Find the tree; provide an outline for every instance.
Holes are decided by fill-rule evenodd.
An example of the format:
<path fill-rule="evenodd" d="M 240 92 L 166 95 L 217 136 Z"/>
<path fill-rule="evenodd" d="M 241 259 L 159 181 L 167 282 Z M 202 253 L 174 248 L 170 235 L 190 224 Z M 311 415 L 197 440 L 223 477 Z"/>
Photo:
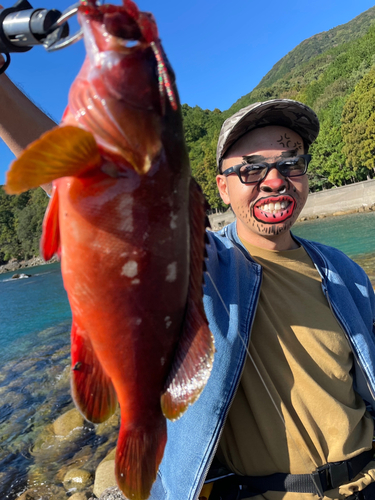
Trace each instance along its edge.
<path fill-rule="evenodd" d="M 32 192 L 29 203 L 23 210 L 19 211 L 17 228 L 16 232 L 25 258 L 30 258 L 39 254 L 39 243 L 42 232 L 42 224 L 46 208 L 48 204 L 48 198 L 42 189 L 38 188 Z"/>
<path fill-rule="evenodd" d="M 208 202 L 211 208 L 224 208 L 225 206 L 218 193 L 216 182 L 217 169 L 216 162 L 216 147 L 217 139 L 213 138 L 210 143 L 203 145 L 204 160 L 194 169 L 194 178 L 199 183 Z"/>
<path fill-rule="evenodd" d="M 343 151 L 346 156 L 346 165 L 352 167 L 358 178 L 365 178 L 369 174 L 369 170 L 375 171 L 375 68 L 372 68 L 369 72 L 357 85 L 354 91 L 347 100 L 343 109 L 341 130 L 344 144 Z"/>

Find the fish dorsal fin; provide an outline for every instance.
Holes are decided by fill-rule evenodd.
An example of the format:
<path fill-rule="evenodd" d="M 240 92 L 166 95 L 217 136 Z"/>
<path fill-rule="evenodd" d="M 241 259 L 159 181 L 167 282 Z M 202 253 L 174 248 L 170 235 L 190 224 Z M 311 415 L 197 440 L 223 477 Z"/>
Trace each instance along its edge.
<path fill-rule="evenodd" d="M 42 184 L 46 184 L 61 177 L 72 176 L 77 176 L 92 168 L 101 164 L 101 157 L 94 137 L 90 132 L 74 126 L 59 126 L 44 134 L 36 141 L 26 148 L 22 154 L 13 162 L 7 174 L 5 189 L 8 194 L 19 194 Z"/>
<path fill-rule="evenodd" d="M 183 330 L 177 349 L 173 365 L 166 384 L 166 389 L 161 398 L 161 405 L 164 416 L 172 421 L 178 419 L 187 408 L 191 404 L 199 397 L 207 382 L 212 369 L 214 352 L 214 340 L 208 326 L 203 307 L 202 298 L 202 270 L 204 262 L 205 244 L 205 228 L 204 224 L 205 216 L 204 198 L 200 189 L 196 182 L 192 179 L 190 191 L 190 274 L 188 300 Z"/>
<path fill-rule="evenodd" d="M 76 405 L 86 419 L 94 423 L 100 423 L 108 419 L 117 410 L 117 398 L 115 390 L 111 380 L 104 371 L 95 353 L 91 343 L 86 333 L 80 329 L 73 318 L 72 330 L 71 335 L 72 377 L 71 381 L 73 398 Z"/>

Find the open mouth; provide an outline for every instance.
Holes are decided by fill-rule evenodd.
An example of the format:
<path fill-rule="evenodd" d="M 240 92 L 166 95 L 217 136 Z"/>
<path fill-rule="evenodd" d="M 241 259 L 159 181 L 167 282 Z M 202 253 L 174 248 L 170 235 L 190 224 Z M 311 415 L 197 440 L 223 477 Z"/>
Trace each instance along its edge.
<path fill-rule="evenodd" d="M 257 220 L 263 223 L 272 224 L 282 222 L 291 217 L 294 211 L 296 204 L 295 200 L 290 196 L 284 195 L 286 196 L 274 196 L 260 199 L 256 203 L 253 210 L 254 216 Z"/>

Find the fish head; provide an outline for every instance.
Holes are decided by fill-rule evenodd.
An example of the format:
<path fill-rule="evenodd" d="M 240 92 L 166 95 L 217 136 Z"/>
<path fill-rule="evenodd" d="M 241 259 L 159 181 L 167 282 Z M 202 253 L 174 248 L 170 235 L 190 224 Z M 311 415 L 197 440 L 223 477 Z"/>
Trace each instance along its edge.
<path fill-rule="evenodd" d="M 178 109 L 178 98 L 174 83 L 174 75 L 161 46 L 155 20 L 150 13 L 140 12 L 135 4 L 130 0 L 123 0 L 121 5 L 104 5 L 98 6 L 94 0 L 85 0 L 80 3 L 78 17 L 83 30 L 87 57 L 81 70 L 70 90 L 68 107 L 63 119 L 64 124 L 78 125 L 93 133 L 100 148 L 118 164 L 130 165 L 140 174 L 146 174 L 162 150 L 162 128 L 167 116 Z"/>

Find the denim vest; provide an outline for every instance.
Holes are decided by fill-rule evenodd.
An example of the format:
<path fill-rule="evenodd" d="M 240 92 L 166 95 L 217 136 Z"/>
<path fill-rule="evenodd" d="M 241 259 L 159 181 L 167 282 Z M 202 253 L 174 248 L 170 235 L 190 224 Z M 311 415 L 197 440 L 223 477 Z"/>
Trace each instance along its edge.
<path fill-rule="evenodd" d="M 151 493 L 151 500 L 197 500 L 218 444 L 219 438 L 243 369 L 253 321 L 258 302 L 262 278 L 262 267 L 253 261 L 239 239 L 235 222 L 217 232 L 208 232 L 207 254 L 204 293 L 204 305 L 210 328 L 215 338 L 216 352 L 211 376 L 199 399 L 175 422 L 168 422 L 168 438 L 163 459 Z M 374 329 L 375 301 L 373 288 L 364 271 L 339 250 L 317 243 L 293 237 L 303 246 L 315 265 L 321 277 L 323 293 L 347 337 L 354 354 L 353 376 L 355 389 L 365 401 L 371 413 L 375 415 L 375 333 Z"/>

